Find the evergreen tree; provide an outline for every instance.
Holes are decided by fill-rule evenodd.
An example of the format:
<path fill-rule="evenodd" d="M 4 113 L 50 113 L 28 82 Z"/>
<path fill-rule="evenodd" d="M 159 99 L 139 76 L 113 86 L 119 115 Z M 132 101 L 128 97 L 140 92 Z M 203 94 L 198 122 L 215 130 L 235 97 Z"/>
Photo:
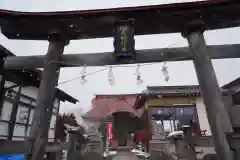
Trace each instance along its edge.
<path fill-rule="evenodd" d="M 73 113 L 64 113 L 59 115 L 57 121 L 56 120 L 55 135 L 55 140 L 60 141 L 66 141 L 66 135 L 67 137 L 66 130 L 67 130 L 64 124 L 68 124 L 69 125 L 79 127 L 83 129 L 80 129 L 84 131 L 84 128 L 79 126 L 76 120 L 76 118 Z M 84 133 L 83 131 L 82 133 Z"/>

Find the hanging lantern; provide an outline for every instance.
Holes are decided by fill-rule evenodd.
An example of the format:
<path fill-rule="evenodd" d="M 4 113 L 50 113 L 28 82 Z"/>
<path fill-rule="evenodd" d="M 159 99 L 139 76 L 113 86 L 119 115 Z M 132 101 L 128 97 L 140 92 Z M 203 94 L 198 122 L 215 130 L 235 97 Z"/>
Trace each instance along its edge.
<path fill-rule="evenodd" d="M 114 36 L 114 53 L 116 57 L 121 59 L 122 58 L 131 58 L 135 57 L 135 44 L 134 35 L 133 20 L 128 20 L 126 21 L 119 21 L 115 23 Z"/>

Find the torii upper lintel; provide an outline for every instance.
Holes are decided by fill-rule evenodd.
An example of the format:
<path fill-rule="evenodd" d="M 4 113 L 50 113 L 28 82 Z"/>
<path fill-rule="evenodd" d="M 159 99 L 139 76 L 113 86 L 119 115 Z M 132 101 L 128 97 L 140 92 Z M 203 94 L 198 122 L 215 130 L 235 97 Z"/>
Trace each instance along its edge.
<path fill-rule="evenodd" d="M 0 10 L 0 24 L 2 33 L 10 39 L 46 40 L 48 40 L 51 35 L 60 35 L 64 36 L 68 39 L 80 39 L 97 38 L 112 37 L 113 33 L 114 23 L 119 20 L 133 19 L 134 21 L 135 35 L 157 34 L 182 32 L 188 23 L 193 20 L 202 20 L 204 23 L 205 30 L 219 29 L 233 27 L 238 27 L 240 18 L 239 12 L 240 8 L 240 1 L 218 0 L 207 0 L 209 1 L 204 1 L 158 5 L 122 8 L 92 10 L 74 11 L 54 12 L 18 12 L 14 11 Z"/>

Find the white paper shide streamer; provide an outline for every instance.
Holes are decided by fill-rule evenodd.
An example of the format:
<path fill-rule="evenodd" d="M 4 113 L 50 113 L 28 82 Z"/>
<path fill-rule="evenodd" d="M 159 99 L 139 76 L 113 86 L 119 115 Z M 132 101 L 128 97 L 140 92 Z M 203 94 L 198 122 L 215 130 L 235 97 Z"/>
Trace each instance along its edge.
<path fill-rule="evenodd" d="M 114 80 L 114 75 L 112 69 L 114 67 L 110 66 L 109 68 L 108 75 L 108 81 L 111 86 L 114 85 L 115 81 Z"/>
<path fill-rule="evenodd" d="M 140 64 L 138 64 L 135 74 L 137 76 L 136 80 L 138 81 L 136 83 L 139 85 L 143 83 L 143 82 L 140 71 Z"/>
<path fill-rule="evenodd" d="M 87 82 L 86 77 L 86 64 L 83 68 L 83 70 L 81 72 L 81 84 L 85 84 Z"/>
<path fill-rule="evenodd" d="M 168 82 L 170 78 L 168 71 L 168 68 L 166 62 L 164 62 L 162 66 L 162 69 L 161 69 L 163 73 L 164 79 L 167 83 Z"/>

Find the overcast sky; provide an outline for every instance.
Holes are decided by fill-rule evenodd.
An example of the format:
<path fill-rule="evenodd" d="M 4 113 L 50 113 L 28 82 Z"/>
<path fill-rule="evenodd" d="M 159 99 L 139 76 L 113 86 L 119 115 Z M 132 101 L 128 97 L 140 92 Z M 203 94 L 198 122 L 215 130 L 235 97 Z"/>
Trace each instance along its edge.
<path fill-rule="evenodd" d="M 144 66 L 140 68 L 142 77 L 144 82 L 141 86 L 136 84 L 136 77 L 134 73 L 137 67 L 127 68 L 114 68 L 113 70 L 116 83 L 113 87 L 108 84 L 108 71 L 101 72 L 87 77 L 87 83 L 83 85 L 81 84 L 79 79 L 60 85 L 59 87 L 79 100 L 81 102 L 76 105 L 66 103 L 61 105 L 61 112 L 83 108 L 84 110 L 88 110 L 91 104 L 91 100 L 95 94 L 108 94 L 112 93 L 116 94 L 127 93 L 137 93 L 142 91 L 148 85 L 160 86 L 161 85 L 189 85 L 198 84 L 196 76 L 192 62 L 175 62 L 167 63 L 169 71 L 170 78 L 169 82 L 165 82 L 161 69 L 161 64 Z M 75 0 L 0 0 L 0 8 L 3 9 L 23 11 L 49 11 L 72 10 L 94 9 L 101 8 L 121 7 L 156 4 L 179 2 L 183 2 L 183 0 L 101 0 L 89 0 L 85 1 Z M 180 34 L 167 34 L 163 35 L 136 36 L 136 49 L 148 49 L 153 48 L 186 46 L 187 44 L 186 40 L 182 38 Z M 48 43 L 43 41 L 34 41 L 8 40 L 7 38 L 0 34 L 0 43 L 18 56 L 29 55 L 42 55 L 46 54 Z M 88 53 L 108 51 L 113 51 L 112 40 L 110 37 L 105 39 L 79 40 L 71 41 L 69 45 L 65 48 L 64 54 L 75 53 Z M 215 69 L 220 85 L 222 85 L 240 76 L 239 67 L 240 69 L 240 59 L 235 59 L 233 60 L 215 60 L 213 61 Z M 207 44 L 231 44 L 240 43 L 240 28 L 234 28 L 230 29 L 210 31 L 205 32 L 205 35 Z M 76 68 L 66 68 L 61 70 L 60 82 L 74 78 L 80 75 L 82 68 L 78 67 Z M 99 67 L 91 67 L 87 69 L 87 73 L 90 73 L 102 69 Z"/>

